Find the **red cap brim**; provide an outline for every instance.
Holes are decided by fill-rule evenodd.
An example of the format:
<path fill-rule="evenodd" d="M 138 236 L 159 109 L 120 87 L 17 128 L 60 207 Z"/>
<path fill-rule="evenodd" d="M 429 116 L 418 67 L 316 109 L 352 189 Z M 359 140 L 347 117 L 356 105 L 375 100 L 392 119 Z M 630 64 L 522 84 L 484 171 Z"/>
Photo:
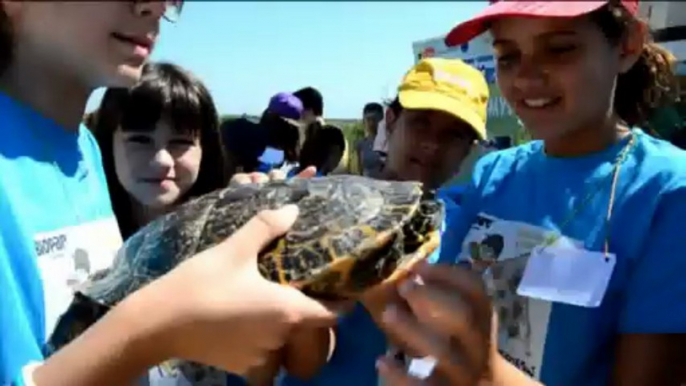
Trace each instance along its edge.
<path fill-rule="evenodd" d="M 486 31 L 490 22 L 503 17 L 550 17 L 569 18 L 578 17 L 595 11 L 608 3 L 608 1 L 514 1 L 502 0 L 491 4 L 479 15 L 454 27 L 445 39 L 445 45 L 454 46 L 466 43 Z M 631 14 L 638 14 L 638 0 L 626 0 L 621 3 Z"/>

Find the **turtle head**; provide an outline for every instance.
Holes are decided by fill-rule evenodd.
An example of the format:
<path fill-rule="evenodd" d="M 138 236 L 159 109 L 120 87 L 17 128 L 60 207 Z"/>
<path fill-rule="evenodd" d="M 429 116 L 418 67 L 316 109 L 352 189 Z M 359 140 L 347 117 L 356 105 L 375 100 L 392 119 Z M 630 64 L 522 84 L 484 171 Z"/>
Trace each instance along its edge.
<path fill-rule="evenodd" d="M 441 201 L 436 198 L 436 194 L 432 190 L 424 193 L 417 207 L 403 227 L 403 251 L 404 255 L 409 255 L 417 253 L 424 246 L 430 248 L 429 255 L 437 247 L 437 243 L 440 238 L 440 232 L 444 216 L 444 207 Z M 429 243 L 433 245 L 426 245 Z"/>

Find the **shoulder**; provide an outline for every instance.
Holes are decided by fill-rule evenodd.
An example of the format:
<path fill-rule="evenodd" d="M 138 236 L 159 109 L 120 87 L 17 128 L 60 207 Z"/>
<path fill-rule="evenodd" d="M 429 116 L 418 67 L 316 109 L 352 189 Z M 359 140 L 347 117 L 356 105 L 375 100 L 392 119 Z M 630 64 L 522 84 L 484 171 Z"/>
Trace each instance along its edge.
<path fill-rule="evenodd" d="M 682 191 L 686 186 L 686 151 L 679 148 L 666 141 L 652 137 L 637 129 L 637 141 L 634 159 L 636 170 L 636 178 L 640 184 L 656 187 L 664 192 L 677 191 Z"/>
<path fill-rule="evenodd" d="M 322 138 L 328 143 L 333 145 L 344 146 L 345 144 L 345 137 L 342 129 L 338 127 L 330 125 L 325 125 L 322 129 L 320 133 Z M 359 144 L 363 143 L 360 140 Z"/>
<path fill-rule="evenodd" d="M 531 142 L 508 149 L 491 152 L 481 157 L 476 163 L 474 167 L 473 178 L 477 186 L 481 186 L 486 182 L 505 178 L 507 176 L 513 176 L 515 172 L 534 161 L 535 163 L 535 155 L 539 154 L 542 148 L 542 143 L 539 141 L 531 141 Z"/>
<path fill-rule="evenodd" d="M 87 128 L 84 124 L 81 124 L 79 131 L 80 138 L 82 139 L 81 145 L 82 149 L 80 150 L 89 152 L 89 153 L 97 155 L 99 159 L 101 154 L 99 146 L 97 141 L 91 130 Z"/>

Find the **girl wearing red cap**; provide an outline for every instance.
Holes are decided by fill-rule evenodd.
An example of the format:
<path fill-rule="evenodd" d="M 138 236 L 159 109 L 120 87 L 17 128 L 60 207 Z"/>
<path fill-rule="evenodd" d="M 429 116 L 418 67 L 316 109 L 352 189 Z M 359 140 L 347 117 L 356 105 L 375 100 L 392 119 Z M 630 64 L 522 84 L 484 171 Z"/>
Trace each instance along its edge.
<path fill-rule="evenodd" d="M 460 267 L 424 266 L 417 270 L 421 281 L 405 281 L 398 290 L 401 300 L 384 313 L 386 330 L 403 342 L 415 356 L 434 356 L 439 362 L 427 378 L 407 375 L 397 363 L 386 357 L 379 362 L 379 371 L 393 385 L 473 385 L 489 381 L 499 384 L 594 385 L 678 385 L 683 335 L 666 335 L 686 332 L 686 280 L 686 260 L 680 232 L 686 212 L 686 153 L 666 142 L 650 137 L 640 129 L 656 108 L 671 101 L 676 94 L 670 53 L 647 41 L 646 26 L 637 20 L 637 2 L 538 2 L 504 1 L 491 4 L 483 14 L 456 27 L 447 37 L 447 44 L 461 44 L 487 30 L 492 36 L 497 66 L 498 87 L 536 141 L 483 157 L 475 168 L 473 183 L 464 198 L 461 216 L 447 230 L 462 247 L 458 262 L 467 265 L 488 255 L 489 267 L 480 281 Z M 456 256 L 441 256 L 447 264 Z"/>

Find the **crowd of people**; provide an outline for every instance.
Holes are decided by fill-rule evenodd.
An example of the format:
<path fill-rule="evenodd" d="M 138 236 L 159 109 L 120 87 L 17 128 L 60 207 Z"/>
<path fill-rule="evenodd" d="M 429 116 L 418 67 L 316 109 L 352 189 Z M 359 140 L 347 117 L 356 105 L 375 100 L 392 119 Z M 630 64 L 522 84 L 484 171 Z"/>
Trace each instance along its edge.
<path fill-rule="evenodd" d="M 221 122 L 209 89 L 191 72 L 172 63 L 147 62 L 163 19 L 173 21 L 185 4 L 180 1 L 76 2 L 0 2 L 0 128 L 5 134 L 0 142 L 0 385 L 236 385 L 325 386 L 514 385 L 678 385 L 686 380 L 686 282 L 680 276 L 686 267 L 678 230 L 686 212 L 686 153 L 670 142 L 652 137 L 641 129 L 653 112 L 677 96 L 673 55 L 650 41 L 645 24 L 638 17 L 636 0 L 571 2 L 493 1 L 481 14 L 453 28 L 445 39 L 449 45 L 462 44 L 485 32 L 492 34 L 499 90 L 535 141 L 484 155 L 474 167 L 472 180 L 464 190 L 447 185 L 470 155 L 489 140 L 486 128 L 489 88 L 482 72 L 458 59 L 424 58 L 407 70 L 391 103 L 367 103 L 361 113 L 366 135 L 357 143 L 348 144 L 341 128 L 325 122 L 323 95 L 313 87 L 272 95 L 258 122 L 242 117 Z M 204 251 L 124 300 L 79 338 L 47 358 L 43 347 L 79 284 L 90 275 L 109 266 L 124 241 L 148 223 L 193 198 L 232 184 L 350 172 L 342 163 L 353 149 L 355 170 L 371 179 L 420 181 L 446 204 L 440 250 L 379 296 L 363 298 L 342 314 L 290 287 L 273 284 L 260 276 L 254 263 L 261 248 L 288 230 L 299 214 L 294 206 L 260 213 L 228 239 Z M 196 382 L 166 360 L 178 358 L 217 367 L 217 376 Z M 97 112 L 82 119 L 87 99 L 97 87 L 108 87 Z M 430 367 L 422 373 L 412 370 L 418 362 Z"/>

